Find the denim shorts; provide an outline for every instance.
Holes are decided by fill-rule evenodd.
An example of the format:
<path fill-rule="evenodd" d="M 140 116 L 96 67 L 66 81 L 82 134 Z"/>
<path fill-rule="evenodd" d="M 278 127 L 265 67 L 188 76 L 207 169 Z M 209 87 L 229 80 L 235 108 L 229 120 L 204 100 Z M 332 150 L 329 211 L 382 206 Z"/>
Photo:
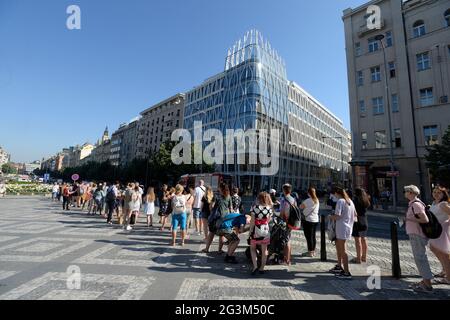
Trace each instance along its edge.
<path fill-rule="evenodd" d="M 201 209 L 199 208 L 194 208 L 192 209 L 193 215 L 193 216 L 196 220 L 197 219 L 201 218 Z"/>
<path fill-rule="evenodd" d="M 181 213 L 183 214 L 172 214 L 172 227 L 173 231 L 176 231 L 179 225 L 181 230 L 186 230 L 187 217 L 186 213 Z"/>

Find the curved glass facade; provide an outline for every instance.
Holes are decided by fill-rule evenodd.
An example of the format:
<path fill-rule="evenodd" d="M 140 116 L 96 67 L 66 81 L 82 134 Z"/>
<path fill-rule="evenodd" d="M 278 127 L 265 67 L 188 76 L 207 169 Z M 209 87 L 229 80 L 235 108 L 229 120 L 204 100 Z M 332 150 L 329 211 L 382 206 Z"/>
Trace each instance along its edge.
<path fill-rule="evenodd" d="M 277 176 L 260 176 L 260 165 L 239 165 L 226 163 L 218 168 L 220 171 L 234 175 L 238 184 L 246 190 L 280 188 L 282 184 L 289 182 L 297 188 L 305 189 L 310 183 L 319 188 L 325 188 L 330 181 L 332 171 L 341 170 L 341 142 L 345 147 L 343 152 L 346 171 L 349 158 L 349 135 L 340 121 L 298 86 L 288 81 L 284 62 L 277 53 L 258 31 L 251 30 L 229 50 L 225 63 L 225 71 L 207 80 L 200 86 L 186 93 L 186 101 L 184 127 L 193 133 L 194 121 L 202 121 L 204 130 L 211 128 L 219 129 L 225 135 L 227 129 L 268 129 L 280 129 L 280 166 Z M 322 139 L 322 137 L 333 137 L 329 139 Z M 338 136 L 344 138 L 334 139 Z"/>

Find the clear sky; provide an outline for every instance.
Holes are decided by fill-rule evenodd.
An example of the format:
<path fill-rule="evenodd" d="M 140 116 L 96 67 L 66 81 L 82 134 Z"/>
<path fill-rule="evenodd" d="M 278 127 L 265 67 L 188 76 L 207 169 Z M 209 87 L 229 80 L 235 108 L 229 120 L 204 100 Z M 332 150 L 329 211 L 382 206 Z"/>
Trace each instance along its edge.
<path fill-rule="evenodd" d="M 227 51 L 248 29 L 257 28 L 285 60 L 289 79 L 301 85 L 349 126 L 348 95 L 342 11 L 346 8 L 359 6 L 367 1 L 359 0 L 125 0 L 0 0 L 0 145 L 12 155 L 12 162 L 27 162 L 54 155 L 64 147 L 87 142 L 95 143 L 107 125 L 111 134 L 120 124 L 133 118 L 146 108 L 178 92 L 189 90 L 207 78 L 223 70 Z M 68 30 L 66 26 L 67 16 L 66 9 L 71 3 L 81 7 L 81 30 Z"/>

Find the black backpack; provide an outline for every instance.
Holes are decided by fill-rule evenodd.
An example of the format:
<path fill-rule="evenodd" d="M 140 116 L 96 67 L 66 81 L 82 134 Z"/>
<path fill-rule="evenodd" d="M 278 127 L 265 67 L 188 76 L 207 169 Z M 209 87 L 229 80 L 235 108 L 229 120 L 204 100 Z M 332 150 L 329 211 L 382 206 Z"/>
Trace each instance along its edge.
<path fill-rule="evenodd" d="M 286 199 L 290 206 L 289 217 L 287 221 L 288 228 L 292 230 L 300 230 L 301 228 L 301 211 L 299 207 L 297 205 L 295 200 L 294 203 L 292 203 Z"/>
<path fill-rule="evenodd" d="M 116 195 L 112 187 L 110 187 L 107 192 L 106 199 L 107 201 L 111 201 L 111 202 L 116 200 Z"/>
<path fill-rule="evenodd" d="M 438 239 L 441 235 L 443 231 L 442 226 L 434 214 L 430 209 L 430 206 L 426 206 L 423 202 L 419 201 L 414 201 L 422 204 L 425 208 L 425 212 L 427 217 L 429 221 L 428 223 L 421 223 L 420 225 L 423 232 L 428 239 Z M 415 214 L 413 206 L 411 206 L 414 216 L 418 219 L 419 219 L 419 215 Z"/>

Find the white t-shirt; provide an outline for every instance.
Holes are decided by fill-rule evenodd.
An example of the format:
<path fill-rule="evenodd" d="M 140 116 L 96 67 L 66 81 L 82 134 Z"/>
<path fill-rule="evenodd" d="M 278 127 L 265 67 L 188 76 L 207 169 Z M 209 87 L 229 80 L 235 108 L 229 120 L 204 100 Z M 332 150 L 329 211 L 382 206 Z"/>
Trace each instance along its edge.
<path fill-rule="evenodd" d="M 302 204 L 305 205 L 305 209 L 303 211 L 306 221 L 314 223 L 318 223 L 319 221 L 319 209 L 320 203 L 314 203 L 314 202 L 311 198 L 307 198 L 309 199 L 304 200 Z"/>
<path fill-rule="evenodd" d="M 337 239 L 342 240 L 350 240 L 352 236 L 353 225 L 356 220 L 357 216 L 356 210 L 354 204 L 350 199 L 350 206 L 346 203 L 345 199 L 339 199 L 336 205 L 335 215 L 340 216 L 340 218 L 336 222 L 336 235 Z"/>
<path fill-rule="evenodd" d="M 52 189 L 53 194 L 54 193 L 57 193 L 59 190 L 59 186 L 58 185 L 54 185 Z"/>
<path fill-rule="evenodd" d="M 206 188 L 203 186 L 201 187 L 199 186 L 195 188 L 195 196 L 193 206 L 194 209 L 201 209 L 202 205 L 202 203 L 201 201 L 206 192 Z"/>

